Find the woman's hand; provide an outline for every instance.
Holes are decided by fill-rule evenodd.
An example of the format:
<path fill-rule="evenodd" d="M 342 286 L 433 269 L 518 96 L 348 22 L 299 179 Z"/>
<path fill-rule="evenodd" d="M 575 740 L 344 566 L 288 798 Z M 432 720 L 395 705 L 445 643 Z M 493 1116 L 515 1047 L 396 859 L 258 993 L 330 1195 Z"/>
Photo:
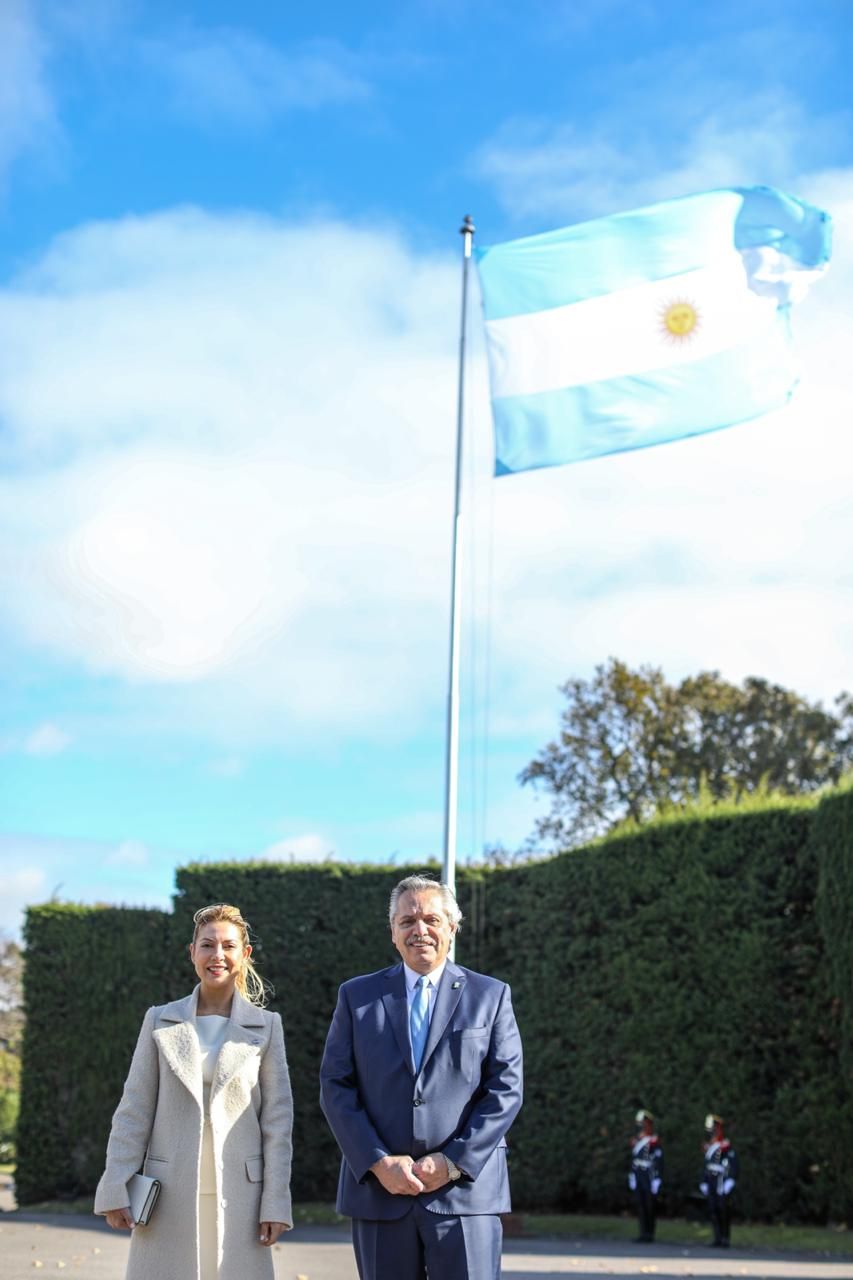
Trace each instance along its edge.
<path fill-rule="evenodd" d="M 259 1238 L 261 1244 L 268 1247 L 273 1245 L 278 1239 L 283 1232 L 289 1229 L 285 1223 L 265 1221 L 260 1223 L 260 1233 Z"/>
<path fill-rule="evenodd" d="M 129 1207 L 111 1210 L 106 1212 L 105 1217 L 108 1224 L 114 1229 L 134 1229 L 135 1223 Z"/>

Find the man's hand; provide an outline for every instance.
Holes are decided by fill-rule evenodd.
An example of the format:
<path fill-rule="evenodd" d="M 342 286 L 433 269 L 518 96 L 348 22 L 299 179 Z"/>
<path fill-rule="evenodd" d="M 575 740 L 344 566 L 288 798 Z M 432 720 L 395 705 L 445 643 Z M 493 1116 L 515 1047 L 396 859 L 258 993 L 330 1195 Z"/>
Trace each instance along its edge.
<path fill-rule="evenodd" d="M 413 1167 L 414 1174 L 421 1180 L 424 1190 L 432 1192 L 438 1189 L 450 1181 L 447 1161 L 442 1153 L 431 1153 L 421 1158 Z"/>
<path fill-rule="evenodd" d="M 414 1162 L 409 1155 L 390 1155 L 381 1158 L 371 1166 L 371 1170 L 385 1189 L 392 1195 L 417 1195 L 424 1190 L 424 1184 L 414 1172 Z"/>
<path fill-rule="evenodd" d="M 129 1207 L 107 1211 L 105 1215 L 106 1220 L 110 1227 L 114 1229 L 134 1229 L 135 1223 Z"/>

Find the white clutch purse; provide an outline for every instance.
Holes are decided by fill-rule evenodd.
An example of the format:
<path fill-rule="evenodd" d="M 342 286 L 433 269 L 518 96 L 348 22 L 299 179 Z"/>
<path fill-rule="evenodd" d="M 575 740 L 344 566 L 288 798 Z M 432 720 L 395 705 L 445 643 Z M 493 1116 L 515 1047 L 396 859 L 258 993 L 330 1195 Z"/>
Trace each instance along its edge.
<path fill-rule="evenodd" d="M 127 1185 L 131 1213 L 135 1223 L 142 1226 L 147 1225 L 154 1211 L 161 1189 L 160 1181 L 143 1174 L 137 1173 L 130 1180 Z"/>

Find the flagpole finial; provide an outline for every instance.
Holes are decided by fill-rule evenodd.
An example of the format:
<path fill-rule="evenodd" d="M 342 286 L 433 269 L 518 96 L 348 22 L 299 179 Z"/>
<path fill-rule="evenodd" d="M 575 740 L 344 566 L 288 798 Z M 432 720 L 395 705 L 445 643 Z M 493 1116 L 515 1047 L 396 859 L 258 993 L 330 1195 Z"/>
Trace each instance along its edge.
<path fill-rule="evenodd" d="M 464 257 L 467 261 L 471 256 L 471 247 L 474 234 L 476 229 L 473 220 L 467 213 L 464 217 L 462 225 L 459 229 L 460 234 L 464 236 Z"/>

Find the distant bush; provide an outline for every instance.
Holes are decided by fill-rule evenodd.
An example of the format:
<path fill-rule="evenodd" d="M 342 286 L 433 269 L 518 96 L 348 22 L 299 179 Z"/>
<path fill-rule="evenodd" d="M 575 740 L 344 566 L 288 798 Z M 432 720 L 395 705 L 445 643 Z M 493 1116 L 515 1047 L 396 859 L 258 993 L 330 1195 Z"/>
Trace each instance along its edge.
<path fill-rule="evenodd" d="M 0 1050 L 0 1163 L 7 1163 L 15 1159 L 16 1151 L 16 1132 L 19 1107 L 20 1071 L 20 1059 L 14 1054 Z"/>

